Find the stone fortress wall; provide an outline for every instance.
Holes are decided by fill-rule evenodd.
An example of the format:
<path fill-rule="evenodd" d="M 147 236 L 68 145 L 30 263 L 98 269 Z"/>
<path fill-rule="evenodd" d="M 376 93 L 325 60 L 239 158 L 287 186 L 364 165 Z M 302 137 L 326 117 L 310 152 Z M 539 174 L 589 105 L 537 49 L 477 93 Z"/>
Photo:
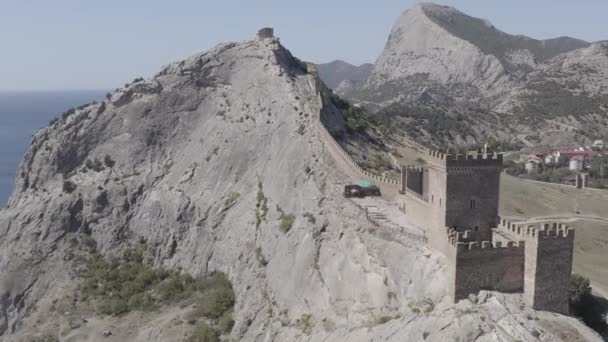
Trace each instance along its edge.
<path fill-rule="evenodd" d="M 482 290 L 490 290 L 502 292 L 523 292 L 527 303 L 535 309 L 568 313 L 568 289 L 572 267 L 574 231 L 566 226 L 553 223 L 517 229 L 516 224 L 500 221 L 498 212 L 501 174 L 503 160 L 501 154 L 491 154 L 474 151 L 463 153 L 446 154 L 428 150 L 428 181 L 424 181 L 423 195 L 429 199 L 425 208 L 421 208 L 418 203 L 414 203 L 411 196 L 402 196 L 403 207 L 408 215 L 408 208 L 415 208 L 416 212 L 408 216 L 419 225 L 427 227 L 429 234 L 429 244 L 448 258 L 451 267 L 453 286 L 453 297 L 456 302 Z M 410 189 L 402 187 L 402 192 Z"/>
<path fill-rule="evenodd" d="M 360 179 L 369 181 L 376 184 L 380 189 L 384 197 L 390 199 L 398 192 L 399 186 L 399 181 L 376 175 L 360 167 L 356 162 L 339 144 L 325 127 L 321 121 L 316 121 L 318 131 L 320 134 L 321 139 L 334 157 L 339 158 L 342 162 L 346 162 L 350 167 L 357 174 Z"/>
<path fill-rule="evenodd" d="M 413 225 L 427 228 L 428 245 L 446 256 L 451 267 L 452 293 L 455 302 L 481 290 L 505 292 L 523 292 L 527 303 L 535 309 L 568 314 L 568 289 L 572 267 L 574 230 L 556 223 L 525 227 L 499 219 L 499 195 L 502 166 L 502 154 L 486 154 L 481 151 L 448 154 L 426 149 L 426 164 L 422 167 L 402 166 L 400 182 L 373 174 L 360 167 L 355 161 L 336 141 L 319 119 L 316 126 L 326 149 L 338 162 L 347 167 L 350 176 L 371 181 L 377 184 L 385 198 L 398 204 Z"/>
<path fill-rule="evenodd" d="M 510 241 L 506 243 L 486 241 L 460 242 L 453 238 L 449 238 L 453 251 L 453 256 L 449 259 L 452 263 L 452 277 L 454 282 L 453 291 L 453 297 L 455 301 L 468 298 L 469 294 L 474 294 L 482 290 L 489 290 L 510 293 L 523 291 L 524 276 L 525 242 L 516 242 Z"/>
<path fill-rule="evenodd" d="M 502 219 L 500 225 L 495 231 L 495 235 L 505 236 L 510 235 L 525 241 L 525 247 L 524 291 L 526 302 L 536 309 L 568 313 L 568 291 L 572 269 L 573 247 L 575 231 L 566 225 L 557 223 L 545 223 L 533 225 L 529 224 L 513 223 Z"/>

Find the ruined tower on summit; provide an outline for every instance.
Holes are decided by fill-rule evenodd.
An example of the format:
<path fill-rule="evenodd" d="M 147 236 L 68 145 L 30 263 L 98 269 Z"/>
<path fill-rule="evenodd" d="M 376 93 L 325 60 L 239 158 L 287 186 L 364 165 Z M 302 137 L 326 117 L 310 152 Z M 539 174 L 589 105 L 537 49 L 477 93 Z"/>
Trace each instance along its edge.
<path fill-rule="evenodd" d="M 274 29 L 269 27 L 266 27 L 259 29 L 257 33 L 256 38 L 259 39 L 274 38 Z"/>

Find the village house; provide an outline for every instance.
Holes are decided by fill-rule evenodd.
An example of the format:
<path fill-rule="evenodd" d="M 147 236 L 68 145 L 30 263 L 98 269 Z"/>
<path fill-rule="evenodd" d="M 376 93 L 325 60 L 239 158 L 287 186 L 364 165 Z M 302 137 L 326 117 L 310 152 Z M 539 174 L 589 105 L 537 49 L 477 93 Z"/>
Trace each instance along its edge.
<path fill-rule="evenodd" d="M 579 155 L 572 157 L 569 162 L 569 170 L 574 171 L 580 171 L 583 169 L 584 165 L 585 158 L 583 156 Z"/>
<path fill-rule="evenodd" d="M 530 155 L 525 164 L 525 169 L 528 174 L 533 173 L 538 173 L 542 164 L 542 160 L 538 157 L 533 155 Z"/>

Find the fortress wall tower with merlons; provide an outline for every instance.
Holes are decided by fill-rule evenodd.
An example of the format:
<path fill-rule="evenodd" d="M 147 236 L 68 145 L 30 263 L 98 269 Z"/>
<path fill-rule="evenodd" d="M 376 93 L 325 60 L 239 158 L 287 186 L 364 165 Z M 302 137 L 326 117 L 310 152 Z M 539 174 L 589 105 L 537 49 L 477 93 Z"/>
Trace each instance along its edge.
<path fill-rule="evenodd" d="M 447 242 L 446 233 L 448 228 L 463 232 L 467 230 L 476 231 L 480 241 L 491 239 L 491 229 L 498 225 L 498 210 L 500 179 L 500 174 L 502 170 L 502 155 L 496 154 L 484 154 L 479 151 L 449 154 L 429 150 L 427 154 L 426 163 L 423 167 L 402 167 L 402 184 L 400 194 L 397 201 L 409 217 L 412 222 L 419 226 L 429 227 L 429 241 L 432 246 L 447 255 L 451 248 Z"/>
<path fill-rule="evenodd" d="M 447 256 L 451 268 L 452 296 L 456 302 L 482 290 L 490 290 L 508 293 L 523 293 L 527 301 L 534 309 L 568 313 L 568 288 L 571 276 L 574 230 L 553 223 L 518 231 L 511 229 L 499 219 L 500 180 L 503 160 L 502 155 L 481 150 L 447 153 L 429 150 L 424 167 L 402 167 L 400 191 L 396 200 L 411 222 L 427 229 L 429 245 Z"/>
<path fill-rule="evenodd" d="M 500 154 L 491 154 L 481 150 L 449 153 L 427 150 L 424 166 L 401 166 L 401 180 L 397 181 L 373 174 L 363 168 L 342 148 L 319 119 L 317 127 L 327 152 L 348 169 L 348 174 L 377 183 L 386 199 L 397 203 L 410 223 L 425 229 L 429 246 L 446 256 L 451 272 L 450 291 L 455 302 L 483 290 L 497 291 L 511 293 L 523 293 L 527 303 L 535 309 L 568 314 L 568 290 L 572 267 L 574 231 L 568 227 L 554 223 L 535 226 L 506 222 L 499 219 L 500 180 L 503 160 Z"/>
<path fill-rule="evenodd" d="M 572 270 L 573 246 L 576 231 L 565 225 L 557 223 L 544 223 L 533 225 L 522 223 L 513 223 L 503 219 L 494 233 L 502 238 L 506 236 L 522 239 L 525 243 L 525 257 L 524 290 L 526 302 L 536 309 L 552 311 L 568 313 L 569 284 Z"/>

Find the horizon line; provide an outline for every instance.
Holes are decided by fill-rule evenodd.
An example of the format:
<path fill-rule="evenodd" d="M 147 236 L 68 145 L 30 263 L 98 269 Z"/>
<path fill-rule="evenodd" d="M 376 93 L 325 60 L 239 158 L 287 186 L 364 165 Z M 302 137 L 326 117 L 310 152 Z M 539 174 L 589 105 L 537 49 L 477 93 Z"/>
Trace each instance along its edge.
<path fill-rule="evenodd" d="M 80 89 L 72 88 L 58 88 L 56 89 L 0 89 L 0 94 L 8 94 L 31 93 L 41 93 L 62 92 L 96 92 L 113 91 L 115 88 L 84 88 Z"/>

